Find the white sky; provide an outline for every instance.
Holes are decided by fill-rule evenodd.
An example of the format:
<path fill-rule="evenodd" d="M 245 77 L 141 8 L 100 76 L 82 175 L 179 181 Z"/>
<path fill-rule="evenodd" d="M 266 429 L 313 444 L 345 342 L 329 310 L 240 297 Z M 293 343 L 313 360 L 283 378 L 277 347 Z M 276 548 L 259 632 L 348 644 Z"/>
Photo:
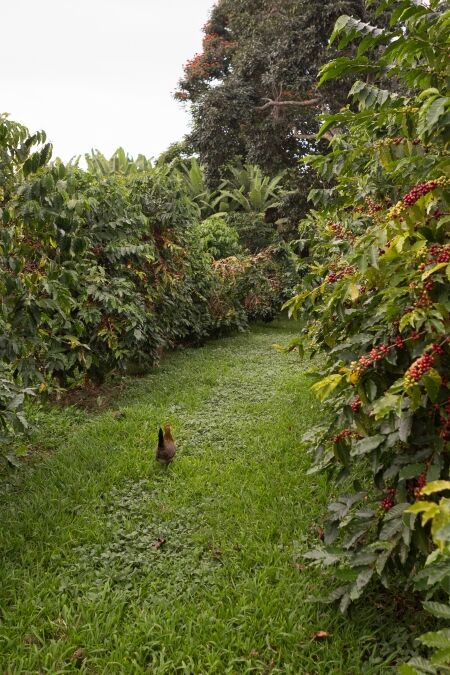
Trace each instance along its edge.
<path fill-rule="evenodd" d="M 0 112 L 9 112 L 11 118 L 29 127 L 32 132 L 42 128 L 54 146 L 54 155 L 66 160 L 97 147 L 108 157 L 121 145 L 133 156 L 142 153 L 149 157 L 156 156 L 171 143 L 181 139 L 188 129 L 189 115 L 172 97 L 185 62 L 201 49 L 201 28 L 207 19 L 215 0 L 0 0 Z"/>

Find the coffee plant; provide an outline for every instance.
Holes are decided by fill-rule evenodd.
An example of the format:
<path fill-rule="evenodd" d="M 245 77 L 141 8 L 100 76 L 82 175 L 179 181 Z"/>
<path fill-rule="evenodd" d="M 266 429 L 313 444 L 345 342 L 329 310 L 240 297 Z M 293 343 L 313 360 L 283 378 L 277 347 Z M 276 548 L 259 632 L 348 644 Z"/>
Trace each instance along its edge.
<path fill-rule="evenodd" d="M 313 389 L 324 405 L 324 423 L 303 438 L 315 457 L 311 472 L 326 471 L 335 479 L 334 497 L 328 508 L 323 546 L 306 554 L 316 565 L 335 568 L 338 584 L 328 598 L 339 602 L 343 611 L 378 579 L 385 585 L 408 586 L 433 549 L 429 527 L 422 527 L 413 506 L 428 491 L 427 483 L 448 479 L 450 460 L 450 190 L 448 145 L 450 125 L 450 98 L 448 94 L 448 25 L 450 14 L 445 3 L 434 0 L 424 4 L 413 0 L 384 0 L 376 3 L 380 13 L 388 9 L 391 26 L 380 28 L 345 16 L 339 17 L 330 40 L 346 53 L 322 68 L 320 83 L 349 76 L 358 77 L 350 91 L 350 104 L 336 114 L 324 114 L 319 137 L 332 136 L 328 154 L 309 157 L 309 164 L 318 172 L 324 187 L 310 192 L 315 207 L 301 227 L 302 233 L 314 231 L 309 242 L 311 258 L 299 293 L 287 303 L 290 313 L 300 320 L 301 335 L 290 348 L 324 354 L 323 369 L 312 372 Z"/>
<path fill-rule="evenodd" d="M 26 128 L 0 116 L 0 426 L 3 447 L 7 447 L 7 435 L 27 428 L 22 409 L 26 396 L 48 396 L 73 385 L 90 386 L 101 383 L 112 369 L 141 370 L 157 362 L 163 350 L 185 342 L 200 343 L 209 335 L 247 327 L 249 321 L 261 317 L 255 298 L 265 297 L 264 319 L 268 316 L 267 297 L 273 307 L 282 305 L 280 286 L 273 283 L 274 268 L 260 265 L 257 273 L 245 261 L 237 286 L 216 269 L 206 244 L 201 237 L 212 229 L 198 224 L 202 212 L 182 172 L 165 163 L 154 167 L 139 157 L 136 163 L 119 150 L 108 163 L 98 153 L 92 155 L 90 171 L 81 170 L 76 163 L 65 166 L 58 160 L 51 162 L 51 148 L 42 132 L 31 136 Z M 219 254 L 229 255 L 241 251 L 236 231 L 224 223 L 220 233 L 212 228 Z"/>
<path fill-rule="evenodd" d="M 205 250 L 215 259 L 219 259 L 229 257 L 243 252 L 239 240 L 239 236 L 237 230 L 228 224 L 225 218 L 225 214 L 218 213 L 201 222 L 198 229 L 201 242 Z"/>
<path fill-rule="evenodd" d="M 215 261 L 213 267 L 216 274 L 220 279 L 220 283 L 216 285 L 216 289 L 210 307 L 212 316 L 219 322 L 218 326 L 221 330 L 225 329 L 224 318 L 228 318 L 230 327 L 238 326 L 245 327 L 245 321 L 272 321 L 280 310 L 280 300 L 288 290 L 289 276 L 287 270 L 293 270 L 294 266 L 289 254 L 289 249 L 267 247 L 255 255 L 237 256 L 231 256 Z"/>
<path fill-rule="evenodd" d="M 429 659 L 419 656 L 402 665 L 399 669 L 400 675 L 420 675 L 424 673 L 438 674 L 448 672 L 450 668 L 450 499 L 441 497 L 439 502 L 422 499 L 450 490 L 450 481 L 442 481 L 436 480 L 421 489 L 420 500 L 408 508 L 408 513 L 422 514 L 422 527 L 431 522 L 431 534 L 435 548 L 428 556 L 425 567 L 417 576 L 415 580 L 417 588 L 432 598 L 437 595 L 439 601 L 433 600 L 428 600 L 423 603 L 425 609 L 431 614 L 437 618 L 446 620 L 447 624 L 443 629 L 428 632 L 418 638 L 419 643 L 434 650 Z"/>

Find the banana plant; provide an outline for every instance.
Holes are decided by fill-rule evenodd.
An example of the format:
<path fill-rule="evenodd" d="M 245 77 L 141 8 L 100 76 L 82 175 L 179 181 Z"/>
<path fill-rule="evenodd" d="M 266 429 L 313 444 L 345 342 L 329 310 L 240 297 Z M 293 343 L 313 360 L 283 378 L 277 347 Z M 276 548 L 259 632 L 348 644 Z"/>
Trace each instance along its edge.
<path fill-rule="evenodd" d="M 85 160 L 89 171 L 99 177 L 105 177 L 114 174 L 120 174 L 128 176 L 145 172 L 152 171 L 153 167 L 152 162 L 143 155 L 139 154 L 136 159 L 127 154 L 123 148 L 119 147 L 108 160 L 99 150 L 92 149 L 90 153 L 85 153 Z"/>
<path fill-rule="evenodd" d="M 220 200 L 217 199 L 218 195 L 216 191 L 211 191 L 207 186 L 202 168 L 197 159 L 193 156 L 188 163 L 183 163 L 179 172 L 182 178 L 192 200 L 200 210 L 201 218 L 204 219 L 213 214 L 216 210 Z"/>
<path fill-rule="evenodd" d="M 222 181 L 219 192 L 220 200 L 228 200 L 228 210 L 241 210 L 248 212 L 264 213 L 267 209 L 276 207 L 280 205 L 282 196 L 286 193 L 284 189 L 280 184 L 284 176 L 284 172 L 277 175 L 273 178 L 264 176 L 260 168 L 254 165 L 247 164 L 242 167 L 229 167 L 230 176 Z"/>

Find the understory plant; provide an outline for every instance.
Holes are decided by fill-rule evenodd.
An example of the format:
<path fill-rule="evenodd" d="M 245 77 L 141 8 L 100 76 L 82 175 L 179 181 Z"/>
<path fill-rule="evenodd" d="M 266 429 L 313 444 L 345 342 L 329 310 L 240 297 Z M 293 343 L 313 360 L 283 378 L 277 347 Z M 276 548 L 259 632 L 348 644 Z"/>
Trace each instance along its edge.
<path fill-rule="evenodd" d="M 236 229 L 228 224 L 225 218 L 225 214 L 220 213 L 216 213 L 200 223 L 198 229 L 200 240 L 205 250 L 215 259 L 220 259 L 239 254 L 243 252 L 239 240 L 239 236 Z"/>
<path fill-rule="evenodd" d="M 289 282 L 287 270 L 293 270 L 293 262 L 290 258 L 289 248 L 277 247 L 272 246 L 262 250 L 258 254 L 251 255 L 231 256 L 215 261 L 213 267 L 216 274 L 220 277 L 221 281 L 216 287 L 216 291 L 211 306 L 211 310 L 213 317 L 219 308 L 218 317 L 227 316 L 234 321 L 242 321 L 242 315 L 250 321 L 272 321 L 279 312 L 281 299 Z"/>
<path fill-rule="evenodd" d="M 448 480 L 450 460 L 450 225 L 449 155 L 450 101 L 448 94 L 448 24 L 450 16 L 445 3 L 434 0 L 424 4 L 410 0 L 386 0 L 376 3 L 380 13 L 387 9 L 391 17 L 390 27 L 379 28 L 343 15 L 337 22 L 331 40 L 346 52 L 322 69 L 320 83 L 349 76 L 358 77 L 350 92 L 350 104 L 335 115 L 325 114 L 319 137 L 331 135 L 329 153 L 308 158 L 326 186 L 310 194 L 315 207 L 301 227 L 303 233 L 311 232 L 309 270 L 297 295 L 287 303 L 290 313 L 300 319 L 301 335 L 290 347 L 324 355 L 323 368 L 312 373 L 313 389 L 324 405 L 323 423 L 309 432 L 303 441 L 314 457 L 312 472 L 327 471 L 335 482 L 324 529 L 324 544 L 306 555 L 315 565 L 334 568 L 337 582 L 328 599 L 340 602 L 343 612 L 377 580 L 387 587 L 408 588 L 434 547 L 429 526 L 422 527 L 413 507 L 432 481 Z M 448 495 L 448 484 L 444 484 L 443 499 Z"/>

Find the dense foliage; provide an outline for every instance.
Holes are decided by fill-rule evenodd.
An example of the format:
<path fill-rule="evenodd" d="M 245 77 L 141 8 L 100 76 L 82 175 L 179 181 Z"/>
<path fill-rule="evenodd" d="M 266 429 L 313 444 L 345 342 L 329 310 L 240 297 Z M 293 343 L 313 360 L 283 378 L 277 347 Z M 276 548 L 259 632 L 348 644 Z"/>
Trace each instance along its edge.
<path fill-rule="evenodd" d="M 48 395 L 58 389 L 82 383 L 101 382 L 113 368 L 144 368 L 156 362 L 163 350 L 187 341 L 197 343 L 224 330 L 246 327 L 250 319 L 268 318 L 267 289 L 274 274 L 281 277 L 280 265 L 272 258 L 278 272 L 249 264 L 236 231 L 222 220 L 221 236 L 216 228 L 211 239 L 210 221 L 200 223 L 202 206 L 198 197 L 192 194 L 182 172 L 165 163 L 153 168 L 141 157 L 135 162 L 120 150 L 108 161 L 97 152 L 88 158 L 90 170 L 84 171 L 75 165 L 64 166 L 60 161 L 50 163 L 51 148 L 42 133 L 31 137 L 26 129 L 2 116 L 0 120 L 1 195 L 0 266 L 1 309 L 0 316 L 0 419 L 4 432 L 26 425 L 21 409 L 26 394 Z M 211 253 L 220 257 L 243 253 L 243 262 L 232 286 L 212 263 Z M 271 294 L 271 317 L 281 303 L 281 293 Z"/>
<path fill-rule="evenodd" d="M 172 168 L 183 180 L 190 197 L 199 209 L 200 217 L 203 221 L 200 226 L 200 235 L 208 247 L 211 242 L 210 251 L 214 258 L 225 257 L 239 252 L 241 248 L 256 253 L 269 246 L 289 239 L 289 234 L 284 231 L 282 225 L 287 221 L 282 216 L 283 205 L 292 193 L 284 187 L 284 173 L 280 173 L 271 178 L 263 174 L 258 166 L 238 162 L 234 165 L 226 165 L 221 172 L 221 180 L 216 188 L 211 188 L 207 182 L 204 168 L 195 157 L 189 160 L 173 163 Z"/>
<path fill-rule="evenodd" d="M 324 105 L 334 109 L 342 102 L 342 88 L 330 86 L 318 93 L 315 88 L 318 69 L 328 58 L 326 52 L 327 38 L 337 17 L 345 11 L 363 19 L 365 13 L 363 0 L 341 0 L 337 2 L 323 2 L 300 0 L 219 0 L 213 8 L 210 19 L 204 27 L 203 49 L 186 64 L 176 97 L 192 103 L 193 129 L 188 139 L 207 167 L 209 176 L 217 176 L 221 167 L 239 155 L 271 174 L 287 167 L 296 167 L 298 158 L 304 153 L 317 128 L 316 114 Z"/>
<path fill-rule="evenodd" d="M 85 156 L 86 170 L 51 159 L 51 148 L 42 132 L 31 136 L 26 128 L 0 115 L 0 441 L 27 427 L 22 408 L 26 396 L 46 396 L 70 386 L 99 384 L 114 369 L 140 370 L 157 363 L 163 350 L 247 326 L 250 320 L 273 320 L 283 299 L 291 314 L 300 320 L 301 335 L 289 348 L 323 356 L 321 370 L 312 371 L 313 389 L 324 405 L 323 423 L 307 433 L 303 441 L 315 457 L 311 472 L 327 471 L 334 485 L 323 534 L 323 545 L 306 555 L 316 565 L 334 568 L 338 582 L 327 600 L 339 602 L 343 612 L 377 580 L 387 587 L 415 588 L 423 594 L 425 608 L 437 618 L 450 619 L 450 220 L 448 54 L 449 13 L 441 0 L 379 0 L 364 7 L 361 0 L 319 3 L 303 0 L 218 0 L 204 29 L 203 51 L 187 64 L 177 97 L 192 104 L 193 131 L 188 141 L 171 147 L 153 164 L 141 155 L 135 160 L 119 148 L 109 160 L 96 150 Z M 419 657 L 400 667 L 403 674 L 448 672 L 450 665 L 450 628 L 422 635 L 423 645 L 437 649 L 427 659 Z M 295 245 L 300 261 L 287 243 L 293 218 L 304 212 L 304 189 L 315 182 L 309 196 L 315 207 L 301 223 Z M 341 11 L 351 12 L 338 18 L 329 44 L 341 54 L 323 67 L 327 33 Z M 324 154 L 311 154 L 301 169 L 293 171 L 302 155 L 326 147 Z M 341 107 L 347 82 L 352 82 L 349 104 Z M 321 111 L 322 126 L 316 139 L 317 111 Z M 294 176 L 299 184 L 296 190 L 285 189 Z M 381 18 L 376 26 L 366 20 L 375 15 Z"/>
<path fill-rule="evenodd" d="M 226 258 L 243 252 L 239 240 L 239 235 L 237 229 L 232 227 L 226 222 L 224 214 L 218 213 L 211 216 L 200 223 L 198 229 L 201 242 L 206 251 L 215 259 Z"/>
<path fill-rule="evenodd" d="M 322 68 L 321 81 L 359 74 L 350 92 L 351 104 L 336 114 L 324 114 L 320 136 L 332 130 L 329 154 L 309 158 L 321 177 L 335 184 L 329 189 L 311 192 L 317 208 L 302 225 L 303 236 L 310 236 L 312 261 L 300 293 L 289 303 L 290 311 L 302 320 L 301 338 L 291 347 L 327 353 L 324 369 L 315 372 L 313 388 L 328 411 L 321 426 L 311 431 L 304 440 L 315 456 L 313 471 L 329 470 L 336 482 L 324 533 L 324 546 L 307 555 L 320 566 L 334 566 L 339 583 L 329 600 L 340 600 L 343 611 L 378 578 L 385 584 L 408 585 L 428 558 L 429 565 L 418 575 L 430 594 L 435 583 L 448 593 L 450 578 L 448 554 L 448 482 L 450 459 L 450 337 L 450 190 L 448 152 L 450 113 L 448 90 L 448 24 L 450 16 L 445 3 L 434 0 L 426 4 L 408 0 L 384 0 L 376 6 L 392 10 L 391 26 L 379 28 L 343 15 L 337 22 L 331 41 L 339 40 L 339 48 L 355 45 L 352 58 L 343 55 Z M 436 662 L 449 664 L 448 633 L 424 644 L 446 647 Z M 441 489 L 445 492 L 439 506 L 434 499 L 422 505 L 422 497 Z M 422 512 L 436 519 L 433 528 L 422 527 L 416 514 Z M 432 535 L 439 546 L 433 554 Z"/>
<path fill-rule="evenodd" d="M 418 638 L 421 644 L 434 649 L 429 660 L 420 656 L 412 659 L 406 664 L 402 665 L 398 671 L 403 675 L 420 675 L 424 673 L 435 675 L 449 671 L 450 659 L 450 499 L 441 496 L 438 502 L 425 499 L 450 490 L 450 481 L 442 481 L 438 480 L 430 483 L 421 489 L 420 500 L 408 508 L 407 512 L 414 514 L 422 513 L 422 527 L 431 524 L 431 535 L 434 546 L 426 561 L 425 567 L 415 578 L 416 587 L 430 597 L 437 597 L 437 599 L 428 600 L 423 603 L 426 610 L 439 619 L 445 619 L 446 625 L 438 630 L 429 631 Z"/>

